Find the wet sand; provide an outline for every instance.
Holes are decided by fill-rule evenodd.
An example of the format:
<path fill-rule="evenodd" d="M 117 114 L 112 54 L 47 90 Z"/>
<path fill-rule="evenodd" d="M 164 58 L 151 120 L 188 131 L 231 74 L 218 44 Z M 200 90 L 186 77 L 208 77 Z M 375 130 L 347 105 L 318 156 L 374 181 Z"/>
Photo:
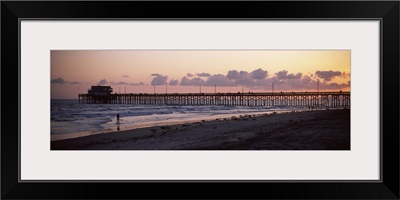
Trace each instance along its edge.
<path fill-rule="evenodd" d="M 71 139 L 55 141 L 51 142 L 51 149 L 54 150 L 350 150 L 350 109 L 341 109 L 339 110 L 326 110 L 275 114 L 243 115 L 239 117 L 225 118 L 218 120 L 176 125 L 144 128 L 100 134 Z"/>

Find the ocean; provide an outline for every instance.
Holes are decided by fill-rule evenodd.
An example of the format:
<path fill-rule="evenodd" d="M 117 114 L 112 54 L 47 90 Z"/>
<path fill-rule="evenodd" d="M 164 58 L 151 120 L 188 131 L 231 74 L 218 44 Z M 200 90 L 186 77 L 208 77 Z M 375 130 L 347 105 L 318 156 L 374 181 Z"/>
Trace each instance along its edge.
<path fill-rule="evenodd" d="M 300 111 L 307 109 L 303 107 L 295 107 L 283 106 L 279 107 L 263 106 L 202 106 L 160 105 L 145 105 L 123 104 L 87 104 L 79 103 L 78 100 L 59 100 L 51 99 L 51 132 L 52 140 L 56 140 L 77 137 L 87 135 L 145 127 L 176 124 L 194 122 L 205 120 L 213 120 L 219 118 L 224 118 L 249 114 L 256 114 L 278 112 L 286 112 L 295 110 Z M 118 113 L 120 116 L 120 120 L 115 119 Z"/>

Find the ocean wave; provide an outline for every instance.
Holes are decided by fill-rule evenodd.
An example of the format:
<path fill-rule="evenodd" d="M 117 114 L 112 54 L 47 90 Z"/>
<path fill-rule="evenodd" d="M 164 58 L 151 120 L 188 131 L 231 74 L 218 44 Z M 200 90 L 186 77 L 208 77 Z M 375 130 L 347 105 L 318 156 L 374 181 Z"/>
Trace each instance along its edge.
<path fill-rule="evenodd" d="M 269 111 L 294 110 L 302 109 L 304 108 L 288 107 L 254 106 L 255 107 L 237 106 L 196 106 L 190 105 L 186 106 L 166 105 L 142 105 L 120 104 L 80 104 L 75 100 L 51 100 L 51 134 L 66 133 L 71 133 L 103 129 L 108 126 L 114 126 L 115 124 L 117 114 L 124 119 L 123 125 L 131 125 L 135 123 L 169 120 L 178 120 L 182 119 L 186 120 L 194 118 L 221 115 L 238 114 L 245 113 Z"/>

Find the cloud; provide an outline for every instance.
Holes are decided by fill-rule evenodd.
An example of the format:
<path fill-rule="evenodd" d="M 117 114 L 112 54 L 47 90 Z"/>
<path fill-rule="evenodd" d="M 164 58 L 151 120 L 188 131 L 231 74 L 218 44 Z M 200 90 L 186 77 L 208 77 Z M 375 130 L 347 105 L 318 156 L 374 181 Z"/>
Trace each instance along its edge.
<path fill-rule="evenodd" d="M 213 75 L 208 78 L 204 85 L 213 86 L 215 85 L 220 86 L 235 86 L 235 85 L 234 81 L 231 80 L 227 77 L 221 74 L 215 74 L 217 75 Z"/>
<path fill-rule="evenodd" d="M 289 72 L 285 70 L 283 70 L 276 73 L 272 77 L 259 80 L 255 79 L 241 79 L 239 80 L 243 81 L 245 86 L 256 89 L 262 89 L 270 91 L 272 90 L 272 84 L 274 84 L 275 91 L 289 91 L 294 90 L 313 91 L 317 90 L 318 85 L 317 76 L 308 75 L 304 75 L 301 73 L 294 74 Z M 330 83 L 324 82 L 319 84 L 320 91 L 325 89 L 334 90 L 338 90 L 343 89 L 350 86 L 349 84 L 341 83 Z"/>
<path fill-rule="evenodd" d="M 198 77 L 190 79 L 186 76 L 181 79 L 181 85 L 198 85 L 215 86 L 213 85 L 222 86 L 237 86 L 242 84 L 246 86 L 254 86 L 258 84 L 262 84 L 260 81 L 265 79 L 268 75 L 268 71 L 260 69 L 255 70 L 250 73 L 246 71 L 229 70 L 226 75 L 218 74 L 211 75 L 211 74 L 205 72 L 196 74 Z M 199 77 L 203 77 L 207 79 L 204 80 Z"/>
<path fill-rule="evenodd" d="M 152 79 L 151 84 L 152 86 L 163 85 L 167 84 L 167 82 L 168 76 L 164 76 L 160 74 L 151 74 L 152 76 L 156 76 Z"/>
<path fill-rule="evenodd" d="M 56 84 L 65 84 L 69 82 L 67 80 L 66 82 L 63 78 L 59 77 L 60 78 L 52 79 L 51 81 L 52 85 L 53 83 Z"/>
<path fill-rule="evenodd" d="M 193 86 L 204 85 L 205 83 L 205 81 L 200 78 L 196 78 L 198 77 L 190 79 L 185 76 L 181 79 L 180 84 L 180 85 L 187 86 Z"/>
<path fill-rule="evenodd" d="M 300 79 L 302 77 L 302 73 L 297 73 L 296 75 L 292 74 L 288 74 L 288 71 L 284 70 L 282 71 L 280 71 L 275 74 L 279 79 Z"/>
<path fill-rule="evenodd" d="M 123 78 L 129 78 L 129 75 L 122 75 Z"/>
<path fill-rule="evenodd" d="M 227 76 L 227 78 L 236 80 L 237 79 L 242 78 L 248 75 L 248 72 L 244 71 L 237 72 L 239 71 L 236 70 L 230 70 L 226 76 Z"/>
<path fill-rule="evenodd" d="M 103 79 L 101 80 L 96 84 L 100 85 L 104 85 L 108 83 L 106 80 L 107 79 Z"/>
<path fill-rule="evenodd" d="M 193 77 L 194 75 L 190 73 L 186 73 L 188 74 L 185 76 L 189 77 Z"/>
<path fill-rule="evenodd" d="M 337 90 L 345 88 L 349 86 L 349 84 L 341 83 L 343 84 L 333 83 L 322 83 L 322 86 L 320 82 L 320 89 L 328 89 L 332 90 L 336 89 Z"/>
<path fill-rule="evenodd" d="M 200 85 L 211 86 L 215 85 L 224 87 L 225 86 L 235 87 L 242 85 L 249 88 L 256 89 L 260 89 L 268 91 L 272 91 L 272 84 L 274 84 L 275 91 L 292 91 L 290 90 L 317 91 L 318 77 L 323 77 L 328 78 L 327 71 L 317 71 L 315 74 L 303 75 L 303 73 L 289 73 L 286 69 L 275 73 L 272 77 L 268 77 L 268 71 L 260 68 L 251 72 L 234 70 L 229 70 L 226 75 L 220 74 L 216 74 L 206 77 L 201 77 L 197 74 L 198 77 L 190 78 L 185 76 L 180 80 L 180 85 L 185 86 L 196 86 Z M 349 83 L 327 83 L 326 81 L 319 84 L 321 90 L 329 89 L 334 90 L 340 90 L 349 87 Z M 337 76 L 338 72 L 332 72 L 333 76 Z M 204 72 L 200 73 L 205 75 L 209 73 Z"/>
<path fill-rule="evenodd" d="M 347 78 L 351 76 L 351 74 L 350 73 L 346 73 L 344 70 L 342 73 L 342 77 L 345 78 Z"/>
<path fill-rule="evenodd" d="M 317 79 L 313 79 L 311 76 L 305 75 L 301 77 L 303 78 L 295 79 L 280 79 L 276 76 L 270 79 L 268 79 L 274 81 L 275 91 L 289 91 L 291 90 L 316 91 L 318 87 L 318 83 Z M 341 83 L 342 84 L 336 83 L 320 82 L 319 85 L 319 89 L 322 90 L 340 90 L 349 87 L 349 84 Z"/>
<path fill-rule="evenodd" d="M 202 72 L 204 73 L 197 73 L 196 75 L 200 77 L 209 77 L 212 75 L 210 73 L 206 73 Z"/>
<path fill-rule="evenodd" d="M 127 85 L 128 83 L 127 82 L 119 81 L 120 82 L 115 82 L 111 81 L 110 84 L 115 85 Z"/>
<path fill-rule="evenodd" d="M 341 72 L 339 71 L 334 71 L 331 70 L 327 71 L 316 71 L 315 74 L 317 77 L 321 78 L 325 81 L 330 81 L 336 76 L 341 76 Z"/>
<path fill-rule="evenodd" d="M 58 77 L 60 78 L 52 79 L 51 82 L 53 84 L 70 84 L 74 85 L 78 84 L 82 84 L 81 82 L 77 81 L 72 81 L 72 82 L 62 79 L 64 78 Z"/>
<path fill-rule="evenodd" d="M 302 78 L 288 78 L 287 74 L 283 75 L 285 73 L 282 73 L 278 76 L 279 71 L 273 78 L 271 78 L 271 88 L 273 82 L 275 87 L 275 91 L 279 91 L 298 90 L 317 90 L 317 82 L 310 77 L 308 76 L 302 76 Z"/>
<path fill-rule="evenodd" d="M 129 85 L 138 86 L 146 85 L 142 82 L 138 82 L 140 83 L 129 83 Z"/>
<path fill-rule="evenodd" d="M 260 68 L 256 70 L 255 69 L 252 73 L 251 71 L 251 76 L 255 79 L 260 80 L 264 79 L 268 76 L 268 72 L 267 71 Z"/>
<path fill-rule="evenodd" d="M 169 83 L 169 85 L 174 86 L 175 86 L 179 84 L 179 81 L 177 80 L 172 79 Z"/>
<path fill-rule="evenodd" d="M 230 70 L 226 76 L 229 80 L 230 79 L 236 80 L 239 76 L 239 72 L 236 70 Z"/>
<path fill-rule="evenodd" d="M 249 73 L 245 71 L 241 71 L 239 72 L 236 70 L 230 70 L 226 76 L 228 79 L 233 80 L 234 80 L 236 84 L 243 84 L 252 85 L 253 81 L 254 83 L 254 78 Z"/>

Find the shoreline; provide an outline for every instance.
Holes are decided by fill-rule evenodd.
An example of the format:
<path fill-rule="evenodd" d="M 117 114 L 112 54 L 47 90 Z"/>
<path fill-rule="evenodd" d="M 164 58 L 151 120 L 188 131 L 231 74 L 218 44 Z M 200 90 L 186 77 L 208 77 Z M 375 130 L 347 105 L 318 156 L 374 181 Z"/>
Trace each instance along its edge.
<path fill-rule="evenodd" d="M 253 112 L 233 113 L 217 114 L 209 116 L 198 116 L 193 119 L 188 119 L 184 120 L 177 118 L 168 119 L 164 120 L 148 122 L 144 122 L 140 124 L 134 125 L 126 125 L 122 124 L 112 128 L 106 128 L 98 130 L 86 131 L 71 133 L 55 134 L 51 134 L 51 141 L 56 141 L 76 138 L 83 137 L 100 134 L 116 132 L 121 131 L 132 130 L 144 128 L 163 126 L 168 126 L 193 123 L 199 122 L 220 120 L 229 119 L 233 117 L 238 117 L 252 115 L 252 116 L 259 115 L 274 113 L 274 112 L 279 114 L 283 113 L 292 112 L 306 112 L 311 110 L 272 110 L 270 111 L 257 111 Z M 124 120 L 131 118 L 129 117 L 125 117 Z M 116 123 L 112 121 L 114 127 Z"/>
<path fill-rule="evenodd" d="M 183 124 L 165 125 L 110 132 L 63 140 L 51 141 L 51 150 L 350 150 L 350 109 L 328 109 L 326 110 L 303 111 L 299 112 L 293 111 L 285 113 L 242 115 L 239 117 L 233 117 L 216 120 L 204 120 L 197 122 Z"/>

